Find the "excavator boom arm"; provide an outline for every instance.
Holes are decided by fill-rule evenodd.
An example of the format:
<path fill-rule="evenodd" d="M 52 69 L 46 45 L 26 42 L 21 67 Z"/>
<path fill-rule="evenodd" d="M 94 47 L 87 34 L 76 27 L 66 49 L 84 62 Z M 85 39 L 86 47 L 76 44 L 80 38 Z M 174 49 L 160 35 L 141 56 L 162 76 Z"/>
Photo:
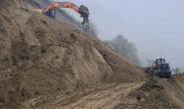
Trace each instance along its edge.
<path fill-rule="evenodd" d="M 45 10 L 44 8 L 44 13 L 45 13 L 50 10 L 54 8 L 70 8 L 76 12 L 79 12 L 79 7 L 77 7 L 77 6 L 70 2 L 52 2 Z"/>
<path fill-rule="evenodd" d="M 43 13 L 53 18 L 55 17 L 55 13 L 54 15 L 50 15 L 50 12 L 56 8 L 70 8 L 76 12 L 80 14 L 81 17 L 83 17 L 83 21 L 82 24 L 88 23 L 88 19 L 89 13 L 88 8 L 86 6 L 82 5 L 79 7 L 74 4 L 70 2 L 52 2 L 51 4 L 47 6 L 44 10 L 38 9 L 33 10 L 33 12 L 39 13 Z"/>

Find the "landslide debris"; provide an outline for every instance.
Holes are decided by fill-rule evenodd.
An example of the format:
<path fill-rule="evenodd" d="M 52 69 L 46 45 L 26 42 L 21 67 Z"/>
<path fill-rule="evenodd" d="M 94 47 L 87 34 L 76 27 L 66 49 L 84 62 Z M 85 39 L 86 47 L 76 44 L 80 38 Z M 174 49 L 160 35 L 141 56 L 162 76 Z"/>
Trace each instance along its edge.
<path fill-rule="evenodd" d="M 38 108 L 42 108 L 42 106 L 51 105 L 53 100 L 59 97 L 64 98 L 63 102 L 67 101 L 67 96 L 80 92 L 85 91 L 99 85 L 102 86 L 111 83 L 142 81 L 145 77 L 142 69 L 136 66 L 125 58 L 111 49 L 106 45 L 96 38 L 82 32 L 76 28 L 69 24 L 52 19 L 44 15 L 34 13 L 30 10 L 33 8 L 29 0 L 0 0 L 0 109 L 15 109 Z"/>

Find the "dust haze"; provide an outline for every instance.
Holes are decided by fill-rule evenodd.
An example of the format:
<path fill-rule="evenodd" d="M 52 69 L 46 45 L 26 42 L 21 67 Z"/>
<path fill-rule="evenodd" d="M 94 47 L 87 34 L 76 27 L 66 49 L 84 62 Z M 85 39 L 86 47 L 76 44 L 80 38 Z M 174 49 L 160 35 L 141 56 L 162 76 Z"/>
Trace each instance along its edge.
<path fill-rule="evenodd" d="M 183 32 L 184 24 L 184 14 L 182 14 L 184 9 L 183 5 L 184 1 L 180 0 L 175 1 L 171 0 L 148 0 L 150 1 L 144 0 L 115 0 L 111 1 L 103 0 L 92 0 L 94 1 L 84 0 L 77 1 L 75 0 L 70 0 L 78 4 L 84 4 L 88 6 L 90 10 L 90 18 L 95 25 L 97 25 L 99 32 L 99 38 L 103 40 L 111 39 L 116 36 L 120 33 L 124 35 L 128 39 L 135 44 L 139 52 L 139 56 L 141 61 L 144 66 L 147 66 L 148 64 L 147 60 L 153 60 L 156 58 L 162 57 L 166 58 L 173 68 L 175 67 L 179 67 L 184 71 L 183 63 L 184 65 L 184 50 L 183 48 L 184 44 L 182 43 L 184 40 L 184 30 Z"/>

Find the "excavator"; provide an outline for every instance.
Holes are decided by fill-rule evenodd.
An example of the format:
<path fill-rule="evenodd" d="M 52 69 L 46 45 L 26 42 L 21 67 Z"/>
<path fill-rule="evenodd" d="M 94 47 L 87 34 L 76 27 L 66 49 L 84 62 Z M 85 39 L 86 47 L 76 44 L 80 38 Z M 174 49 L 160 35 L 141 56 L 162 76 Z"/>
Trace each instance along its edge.
<path fill-rule="evenodd" d="M 82 23 L 83 25 L 88 23 L 89 21 L 88 22 L 89 11 L 87 7 L 83 5 L 82 5 L 79 7 L 72 3 L 68 1 L 69 2 L 53 2 L 46 7 L 46 8 L 42 10 L 43 9 L 34 9 L 33 12 L 40 13 L 40 14 L 44 14 L 52 18 L 55 18 L 56 16 L 56 8 L 70 8 L 76 12 L 80 14 L 80 17 L 83 17 L 83 21 Z"/>

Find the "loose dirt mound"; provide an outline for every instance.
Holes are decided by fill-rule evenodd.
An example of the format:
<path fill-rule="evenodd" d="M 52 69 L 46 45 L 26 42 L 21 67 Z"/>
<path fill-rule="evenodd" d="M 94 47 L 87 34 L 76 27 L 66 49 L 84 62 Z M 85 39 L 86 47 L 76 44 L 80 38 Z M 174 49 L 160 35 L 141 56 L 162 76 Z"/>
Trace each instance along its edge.
<path fill-rule="evenodd" d="M 175 105 L 176 104 L 182 109 L 184 108 L 184 74 L 180 74 L 178 75 L 174 75 L 171 79 L 167 80 L 164 80 L 163 82 L 164 87 L 165 85 L 166 92 L 169 98 L 174 101 Z"/>
<path fill-rule="evenodd" d="M 152 78 L 142 86 L 139 89 L 134 92 L 130 94 L 130 97 L 136 97 L 137 101 L 137 104 L 132 106 L 132 108 L 130 105 L 128 109 L 135 109 L 137 107 L 141 109 L 149 109 L 147 108 L 152 109 L 179 109 L 179 107 L 171 100 L 170 99 L 166 93 L 165 87 L 162 83 L 163 79 L 162 80 L 158 78 Z"/>
<path fill-rule="evenodd" d="M 58 98 L 63 98 L 59 103 L 65 103 L 69 98 L 63 95 L 73 96 L 77 96 L 78 92 L 84 92 L 81 96 L 89 92 L 87 89 L 94 89 L 95 86 L 102 86 L 109 83 L 128 82 L 139 81 L 145 78 L 142 69 L 136 66 L 104 44 L 96 38 L 86 34 L 68 24 L 56 21 L 44 15 L 34 13 L 29 10 L 33 8 L 27 0 L 0 0 L 0 108 L 3 109 L 13 108 L 17 109 L 36 108 L 42 108 L 42 106 Z"/>
<path fill-rule="evenodd" d="M 130 99 L 130 100 L 134 100 L 135 102 L 131 104 L 127 103 L 117 105 L 114 109 L 153 109 L 183 109 L 184 105 L 184 83 L 184 75 L 179 75 L 181 76 L 176 75 L 169 79 L 166 79 L 152 78 L 139 88 L 136 90 L 130 93 L 129 96 L 126 97 Z"/>

